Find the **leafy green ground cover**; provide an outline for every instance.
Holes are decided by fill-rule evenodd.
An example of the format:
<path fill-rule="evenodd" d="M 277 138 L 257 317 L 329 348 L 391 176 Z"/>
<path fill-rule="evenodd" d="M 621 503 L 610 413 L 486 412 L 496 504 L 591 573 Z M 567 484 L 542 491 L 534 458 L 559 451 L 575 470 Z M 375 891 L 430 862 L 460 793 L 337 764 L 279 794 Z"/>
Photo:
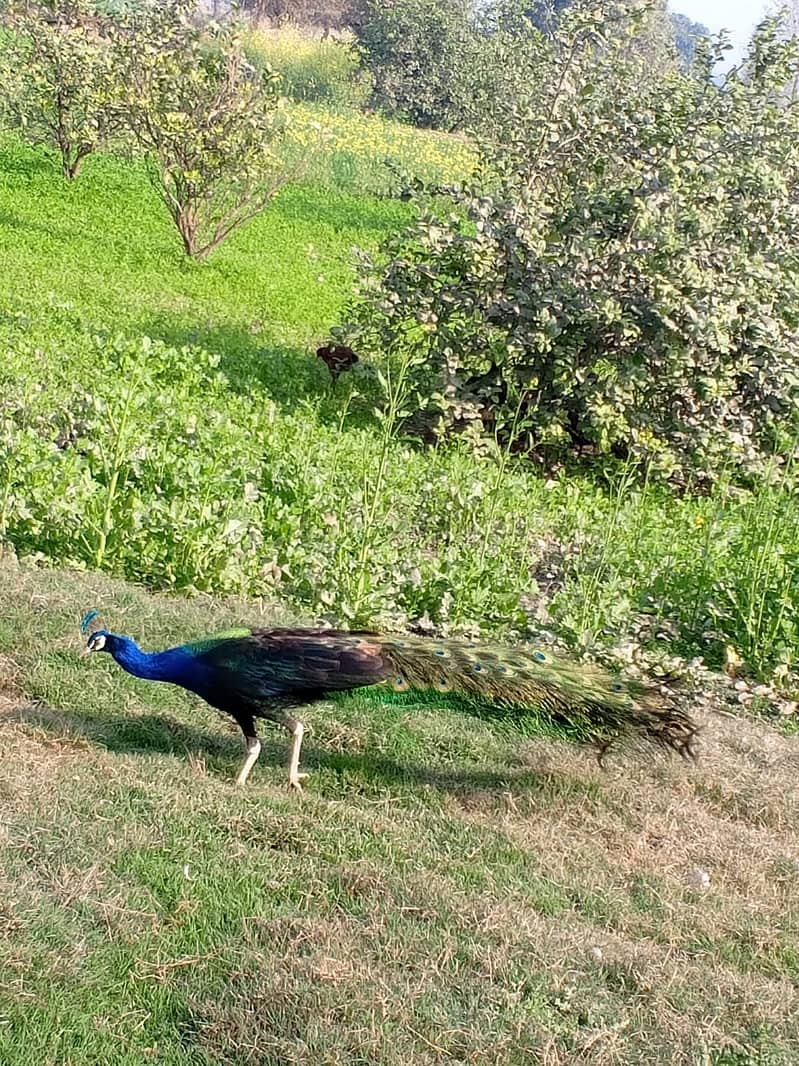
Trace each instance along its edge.
<path fill-rule="evenodd" d="M 584 478 L 546 479 L 489 451 L 482 459 L 458 448 L 423 450 L 379 428 L 371 412 L 375 386 L 368 370 L 332 385 L 313 353 L 340 315 L 352 280 L 352 246 L 373 247 L 408 215 L 405 204 L 312 184 L 285 189 L 272 207 L 202 266 L 185 262 L 143 170 L 105 155 L 89 159 L 82 179 L 70 185 L 59 178 L 45 156 L 7 140 L 0 155 L 0 240 L 4 249 L 0 296 L 2 414 L 0 437 L 0 533 L 21 551 L 64 564 L 100 567 L 157 586 L 274 596 L 308 612 L 351 621 L 429 616 L 441 626 L 498 628 L 549 625 L 570 643 L 662 634 L 678 651 L 719 662 L 727 642 L 762 670 L 791 659 L 796 639 L 796 501 L 787 489 L 763 489 L 758 495 L 718 489 L 712 497 L 677 499 L 618 477 L 610 493 Z"/>

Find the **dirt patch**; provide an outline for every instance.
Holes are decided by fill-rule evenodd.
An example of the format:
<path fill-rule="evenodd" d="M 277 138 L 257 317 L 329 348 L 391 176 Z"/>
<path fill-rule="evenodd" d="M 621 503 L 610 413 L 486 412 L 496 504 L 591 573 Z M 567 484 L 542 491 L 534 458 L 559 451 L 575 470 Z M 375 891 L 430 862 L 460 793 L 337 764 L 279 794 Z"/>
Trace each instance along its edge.
<path fill-rule="evenodd" d="M 36 801 L 44 790 L 58 790 L 60 780 L 76 762 L 83 763 L 98 756 L 87 738 L 70 732 L 65 725 L 58 727 L 58 714 L 37 708 L 31 709 L 30 702 L 19 698 L 8 688 L 0 694 L 0 793 L 2 801 L 18 813 Z M 36 718 L 43 714 L 42 725 L 36 725 L 29 721 L 32 711 Z"/>

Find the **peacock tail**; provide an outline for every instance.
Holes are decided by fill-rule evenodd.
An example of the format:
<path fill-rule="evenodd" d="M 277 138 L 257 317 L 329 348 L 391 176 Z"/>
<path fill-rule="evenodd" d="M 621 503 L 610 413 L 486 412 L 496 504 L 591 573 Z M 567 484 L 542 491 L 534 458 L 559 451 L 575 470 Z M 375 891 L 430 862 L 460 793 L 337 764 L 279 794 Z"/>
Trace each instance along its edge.
<path fill-rule="evenodd" d="M 646 741 L 692 756 L 696 725 L 679 709 L 668 705 L 645 685 L 621 682 L 600 668 L 557 658 L 541 649 L 443 641 L 432 642 L 423 638 L 368 635 L 367 643 L 379 646 L 384 663 L 391 667 L 392 674 L 385 683 L 396 692 L 430 691 L 462 697 L 493 715 L 501 713 L 514 719 L 531 714 L 578 737 L 594 742 L 602 751 L 616 740 L 633 739 Z"/>

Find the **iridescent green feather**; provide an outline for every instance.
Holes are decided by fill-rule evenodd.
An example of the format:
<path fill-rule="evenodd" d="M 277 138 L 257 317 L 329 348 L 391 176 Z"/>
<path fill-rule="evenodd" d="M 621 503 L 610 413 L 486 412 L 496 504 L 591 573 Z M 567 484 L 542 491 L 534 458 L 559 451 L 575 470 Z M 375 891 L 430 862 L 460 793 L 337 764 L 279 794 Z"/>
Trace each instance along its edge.
<path fill-rule="evenodd" d="M 667 705 L 642 685 L 624 684 L 600 668 L 556 658 L 543 649 L 470 644 L 447 641 L 436 642 L 414 637 L 369 636 L 369 641 L 379 645 L 385 662 L 391 665 L 392 674 L 386 682 L 394 691 L 425 690 L 461 696 L 493 717 L 499 714 L 515 718 L 530 715 L 592 741 L 603 748 L 619 738 L 643 739 L 689 754 L 696 730 L 693 722 L 682 711 Z"/>
<path fill-rule="evenodd" d="M 247 628 L 239 627 L 225 630 L 208 637 L 183 645 L 186 650 L 197 656 L 199 656 L 213 649 L 224 642 L 234 638 L 250 637 L 252 631 Z"/>

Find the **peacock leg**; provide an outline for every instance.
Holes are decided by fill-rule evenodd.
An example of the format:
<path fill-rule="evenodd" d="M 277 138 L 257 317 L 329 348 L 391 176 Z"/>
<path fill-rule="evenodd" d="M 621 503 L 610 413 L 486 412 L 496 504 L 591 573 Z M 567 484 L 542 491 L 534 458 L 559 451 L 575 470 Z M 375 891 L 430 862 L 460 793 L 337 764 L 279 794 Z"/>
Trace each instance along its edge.
<path fill-rule="evenodd" d="M 253 766 L 259 757 L 261 749 L 261 745 L 256 732 L 254 724 L 254 720 L 251 718 L 241 723 L 244 734 L 246 746 L 246 755 L 236 780 L 237 786 L 243 786 L 246 782 Z"/>
<path fill-rule="evenodd" d="M 302 791 L 301 781 L 307 778 L 308 774 L 298 772 L 299 760 L 304 733 L 304 726 L 301 722 L 286 715 L 275 718 L 292 736 L 289 760 L 289 787 L 298 791 Z"/>

